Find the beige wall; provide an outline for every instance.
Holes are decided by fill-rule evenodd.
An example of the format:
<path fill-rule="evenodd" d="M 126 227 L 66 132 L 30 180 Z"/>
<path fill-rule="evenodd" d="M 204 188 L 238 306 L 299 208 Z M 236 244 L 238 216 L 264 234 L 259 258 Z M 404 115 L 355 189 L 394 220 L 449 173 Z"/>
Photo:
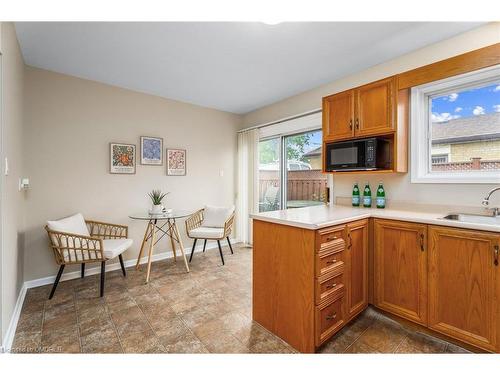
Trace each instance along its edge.
<path fill-rule="evenodd" d="M 470 161 L 472 157 L 479 157 L 483 160 L 500 160 L 500 140 L 495 140 L 493 141 L 486 141 L 476 142 L 462 143 L 452 144 L 451 147 L 450 162 Z"/>
<path fill-rule="evenodd" d="M 246 127 L 266 123 L 313 110 L 321 107 L 321 98 L 326 95 L 338 92 L 424 65 L 489 45 L 500 42 L 500 23 L 491 23 L 447 40 L 429 46 L 355 74 L 283 100 L 271 105 L 249 113 L 244 116 L 242 127 Z M 397 200 L 408 200 L 436 204 L 449 204 L 478 205 L 487 190 L 494 185 L 476 184 L 471 185 L 445 184 L 410 184 L 410 173 L 405 174 L 385 176 L 334 176 L 334 196 L 349 196 L 352 191 L 352 185 L 356 181 L 363 183 L 367 180 L 373 185 L 382 180 L 385 184 L 388 197 Z M 494 202 L 500 205 L 500 195 L 496 195 Z"/>
<path fill-rule="evenodd" d="M 3 338 L 10 322 L 17 298 L 23 282 L 22 250 L 23 246 L 23 215 L 24 195 L 18 191 L 18 183 L 23 171 L 23 89 L 24 63 L 20 51 L 13 24 L 9 23 L 1 23 L 2 80 L 2 126 L 1 151 L 1 186 L 2 192 L 1 196 L 2 214 L 2 241 L 1 304 L 2 308 L 1 315 L 2 338 Z M 4 160 L 6 156 L 9 161 L 9 174 L 5 177 Z"/>
<path fill-rule="evenodd" d="M 231 205 L 235 203 L 236 130 L 240 124 L 240 116 L 123 89 L 34 68 L 27 66 L 25 85 L 26 98 L 25 117 L 26 134 L 25 142 L 27 174 L 31 182 L 26 208 L 26 230 L 25 281 L 55 275 L 57 269 L 52 255 L 48 248 L 43 227 L 47 219 L 55 219 L 81 211 L 85 217 L 129 225 L 131 238 L 135 241 L 133 248 L 124 255 L 126 259 L 136 259 L 146 223 L 130 220 L 127 215 L 147 210 L 150 204 L 146 194 L 155 187 L 170 192 L 165 203 L 168 207 L 194 210 L 206 204 Z M 136 175 L 109 175 L 109 141 L 137 144 L 138 154 L 140 135 L 163 137 L 165 147 L 187 148 L 187 176 L 166 176 L 166 166 L 138 166 Z M 157 254 L 170 249 L 169 241 L 163 240 L 157 247 Z M 191 241 L 185 240 L 185 244 L 191 246 Z M 182 224 L 180 231 L 186 233 Z"/>

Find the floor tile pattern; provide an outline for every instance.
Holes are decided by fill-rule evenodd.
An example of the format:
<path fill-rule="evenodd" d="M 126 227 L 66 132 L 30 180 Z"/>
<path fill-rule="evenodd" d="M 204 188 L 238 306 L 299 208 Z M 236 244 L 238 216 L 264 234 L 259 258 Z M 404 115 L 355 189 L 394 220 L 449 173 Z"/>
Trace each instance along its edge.
<path fill-rule="evenodd" d="M 106 273 L 105 297 L 99 298 L 99 275 L 61 282 L 52 301 L 47 299 L 51 285 L 28 289 L 11 351 L 22 353 L 295 353 L 292 347 L 251 320 L 251 249 L 235 245 L 235 255 L 229 255 L 229 248 L 223 248 L 227 264 L 223 267 L 217 251 L 208 250 L 204 253 L 198 252 L 194 255 L 190 274 L 186 273 L 182 261 L 175 262 L 171 259 L 155 262 L 152 266 L 151 282 L 145 286 L 145 267 L 127 269 L 127 278 L 123 277 L 120 270 Z M 411 330 L 369 308 L 320 349 L 324 353 L 433 353 L 466 352 L 462 348 Z"/>

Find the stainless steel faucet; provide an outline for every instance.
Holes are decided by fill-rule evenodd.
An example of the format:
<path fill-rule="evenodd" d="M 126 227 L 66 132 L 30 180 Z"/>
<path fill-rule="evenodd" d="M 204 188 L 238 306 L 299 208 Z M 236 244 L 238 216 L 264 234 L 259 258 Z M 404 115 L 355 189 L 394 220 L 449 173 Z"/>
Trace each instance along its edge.
<path fill-rule="evenodd" d="M 496 191 L 500 190 L 500 187 L 495 187 L 497 188 L 492 189 L 483 200 L 482 203 L 483 205 L 487 207 L 489 204 L 489 200 L 492 194 Z M 500 216 L 500 208 L 496 207 L 495 208 L 491 208 L 493 215 L 494 216 Z"/>

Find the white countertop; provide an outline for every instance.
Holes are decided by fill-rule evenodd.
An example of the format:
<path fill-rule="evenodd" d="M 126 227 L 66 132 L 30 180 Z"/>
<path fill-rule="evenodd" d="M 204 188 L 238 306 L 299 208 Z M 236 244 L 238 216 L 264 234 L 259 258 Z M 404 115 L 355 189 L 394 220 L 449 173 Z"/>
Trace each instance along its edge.
<path fill-rule="evenodd" d="M 446 210 L 443 208 L 413 205 L 407 207 L 387 208 L 383 209 L 371 208 L 359 208 L 347 206 L 335 205 L 324 205 L 259 213 L 249 215 L 253 219 L 281 224 L 314 230 L 370 217 L 413 222 L 445 226 L 496 232 L 500 232 L 500 225 L 495 225 L 464 222 L 442 219 L 446 214 L 457 212 L 453 210 Z"/>

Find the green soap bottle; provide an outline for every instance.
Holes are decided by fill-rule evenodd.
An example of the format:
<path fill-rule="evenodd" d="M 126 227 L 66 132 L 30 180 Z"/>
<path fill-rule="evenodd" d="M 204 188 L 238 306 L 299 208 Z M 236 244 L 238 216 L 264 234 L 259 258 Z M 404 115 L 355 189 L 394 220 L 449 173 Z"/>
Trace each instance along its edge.
<path fill-rule="evenodd" d="M 357 207 L 361 206 L 360 205 L 360 192 L 357 181 L 354 185 L 352 195 L 352 206 Z"/>
<path fill-rule="evenodd" d="M 378 188 L 377 187 L 376 202 L 376 207 L 379 208 L 385 208 L 385 202 L 386 204 L 385 195 L 385 191 L 382 182 L 380 182 Z"/>
<path fill-rule="evenodd" d="M 363 194 L 363 207 L 370 208 L 372 205 L 372 201 L 371 190 L 368 182 L 366 182 L 366 183 Z"/>

